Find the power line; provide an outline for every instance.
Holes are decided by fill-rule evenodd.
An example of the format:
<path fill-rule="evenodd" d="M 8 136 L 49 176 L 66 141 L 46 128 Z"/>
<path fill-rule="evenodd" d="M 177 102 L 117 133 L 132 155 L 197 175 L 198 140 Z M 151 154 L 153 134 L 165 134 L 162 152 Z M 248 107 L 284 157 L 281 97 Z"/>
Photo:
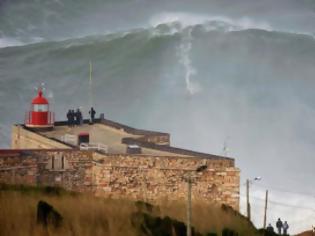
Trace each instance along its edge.
<path fill-rule="evenodd" d="M 290 222 L 294 224 L 298 224 L 299 223 L 300 224 L 305 223 L 303 224 L 308 224 L 305 222 L 311 218 L 313 219 L 315 217 L 311 216 L 308 216 L 304 218 L 299 220 L 290 220 Z"/>
<path fill-rule="evenodd" d="M 307 210 L 309 210 L 315 213 L 315 209 L 310 207 L 301 206 L 288 204 L 275 201 L 268 201 L 272 204 L 279 205 L 281 206 L 300 209 Z"/>
<path fill-rule="evenodd" d="M 303 195 L 315 198 L 315 193 L 304 192 L 294 191 L 282 188 L 277 187 L 273 187 L 265 185 L 258 183 L 254 182 L 256 183 L 252 183 L 256 186 L 270 189 L 280 192 L 290 193 L 294 194 Z"/>
<path fill-rule="evenodd" d="M 303 206 L 293 205 L 289 204 L 276 201 L 269 200 L 268 203 L 270 203 L 276 205 L 287 207 L 301 209 L 305 210 L 309 210 L 315 213 L 315 209 L 310 207 Z M 254 196 L 251 196 L 251 198 L 262 201 L 265 201 L 265 199 Z M 245 195 L 241 195 L 244 197 L 245 197 Z"/>

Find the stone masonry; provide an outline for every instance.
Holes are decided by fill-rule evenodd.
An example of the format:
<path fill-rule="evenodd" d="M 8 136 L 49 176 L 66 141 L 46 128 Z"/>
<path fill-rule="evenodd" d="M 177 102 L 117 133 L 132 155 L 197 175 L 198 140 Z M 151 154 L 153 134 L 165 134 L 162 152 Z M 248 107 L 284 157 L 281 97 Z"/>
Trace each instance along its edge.
<path fill-rule="evenodd" d="M 234 168 L 232 162 L 225 160 L 207 160 L 198 158 L 176 157 L 172 156 L 168 157 L 137 155 L 109 155 L 99 154 L 94 151 L 66 150 L 4 150 L 0 151 L 0 183 L 39 185 L 60 186 L 72 191 L 87 192 L 91 192 L 98 196 L 102 196 L 115 198 L 126 197 L 131 199 L 155 202 L 166 200 L 176 200 L 185 198 L 187 189 L 183 176 L 188 173 L 194 174 L 194 179 L 192 194 L 193 199 L 200 199 L 209 202 L 214 201 L 220 203 L 225 203 L 236 209 L 239 209 L 238 191 L 239 193 L 239 170 Z M 202 164 L 208 166 L 207 170 L 201 173 L 195 174 L 194 170 Z"/>

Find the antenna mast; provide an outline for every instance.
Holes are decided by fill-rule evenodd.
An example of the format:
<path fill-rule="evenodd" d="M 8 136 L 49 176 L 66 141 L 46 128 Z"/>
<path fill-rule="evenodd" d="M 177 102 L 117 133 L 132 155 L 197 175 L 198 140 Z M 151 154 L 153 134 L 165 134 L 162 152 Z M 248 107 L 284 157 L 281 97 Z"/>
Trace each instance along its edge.
<path fill-rule="evenodd" d="M 93 99 L 92 84 L 92 71 L 93 69 L 92 62 L 90 59 L 89 64 L 89 104 L 91 108 L 93 105 Z"/>
<path fill-rule="evenodd" d="M 229 135 L 224 142 L 223 147 L 223 148 L 222 152 L 223 156 L 228 156 L 229 149 L 228 146 L 227 142 L 229 138 Z"/>

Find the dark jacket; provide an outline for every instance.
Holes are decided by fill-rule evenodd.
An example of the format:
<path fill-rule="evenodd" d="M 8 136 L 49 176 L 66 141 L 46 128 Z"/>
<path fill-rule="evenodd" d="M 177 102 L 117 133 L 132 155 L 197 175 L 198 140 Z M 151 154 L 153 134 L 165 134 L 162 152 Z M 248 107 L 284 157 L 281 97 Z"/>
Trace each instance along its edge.
<path fill-rule="evenodd" d="M 277 229 L 278 228 L 282 228 L 283 226 L 283 224 L 281 220 L 279 219 L 276 224 Z"/>
<path fill-rule="evenodd" d="M 274 232 L 274 228 L 270 225 L 267 225 L 269 226 L 265 229 L 269 232 Z"/>

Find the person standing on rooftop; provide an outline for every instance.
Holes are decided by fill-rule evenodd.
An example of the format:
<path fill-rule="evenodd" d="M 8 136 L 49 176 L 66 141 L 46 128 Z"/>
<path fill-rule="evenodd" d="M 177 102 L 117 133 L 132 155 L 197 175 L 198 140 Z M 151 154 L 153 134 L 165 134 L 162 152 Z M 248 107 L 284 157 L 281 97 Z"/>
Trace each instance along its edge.
<path fill-rule="evenodd" d="M 93 124 L 94 122 L 96 112 L 92 106 L 89 112 L 90 116 L 90 123 Z"/>
<path fill-rule="evenodd" d="M 66 116 L 67 116 L 68 125 L 70 128 L 71 124 L 71 110 L 69 109 Z"/>

